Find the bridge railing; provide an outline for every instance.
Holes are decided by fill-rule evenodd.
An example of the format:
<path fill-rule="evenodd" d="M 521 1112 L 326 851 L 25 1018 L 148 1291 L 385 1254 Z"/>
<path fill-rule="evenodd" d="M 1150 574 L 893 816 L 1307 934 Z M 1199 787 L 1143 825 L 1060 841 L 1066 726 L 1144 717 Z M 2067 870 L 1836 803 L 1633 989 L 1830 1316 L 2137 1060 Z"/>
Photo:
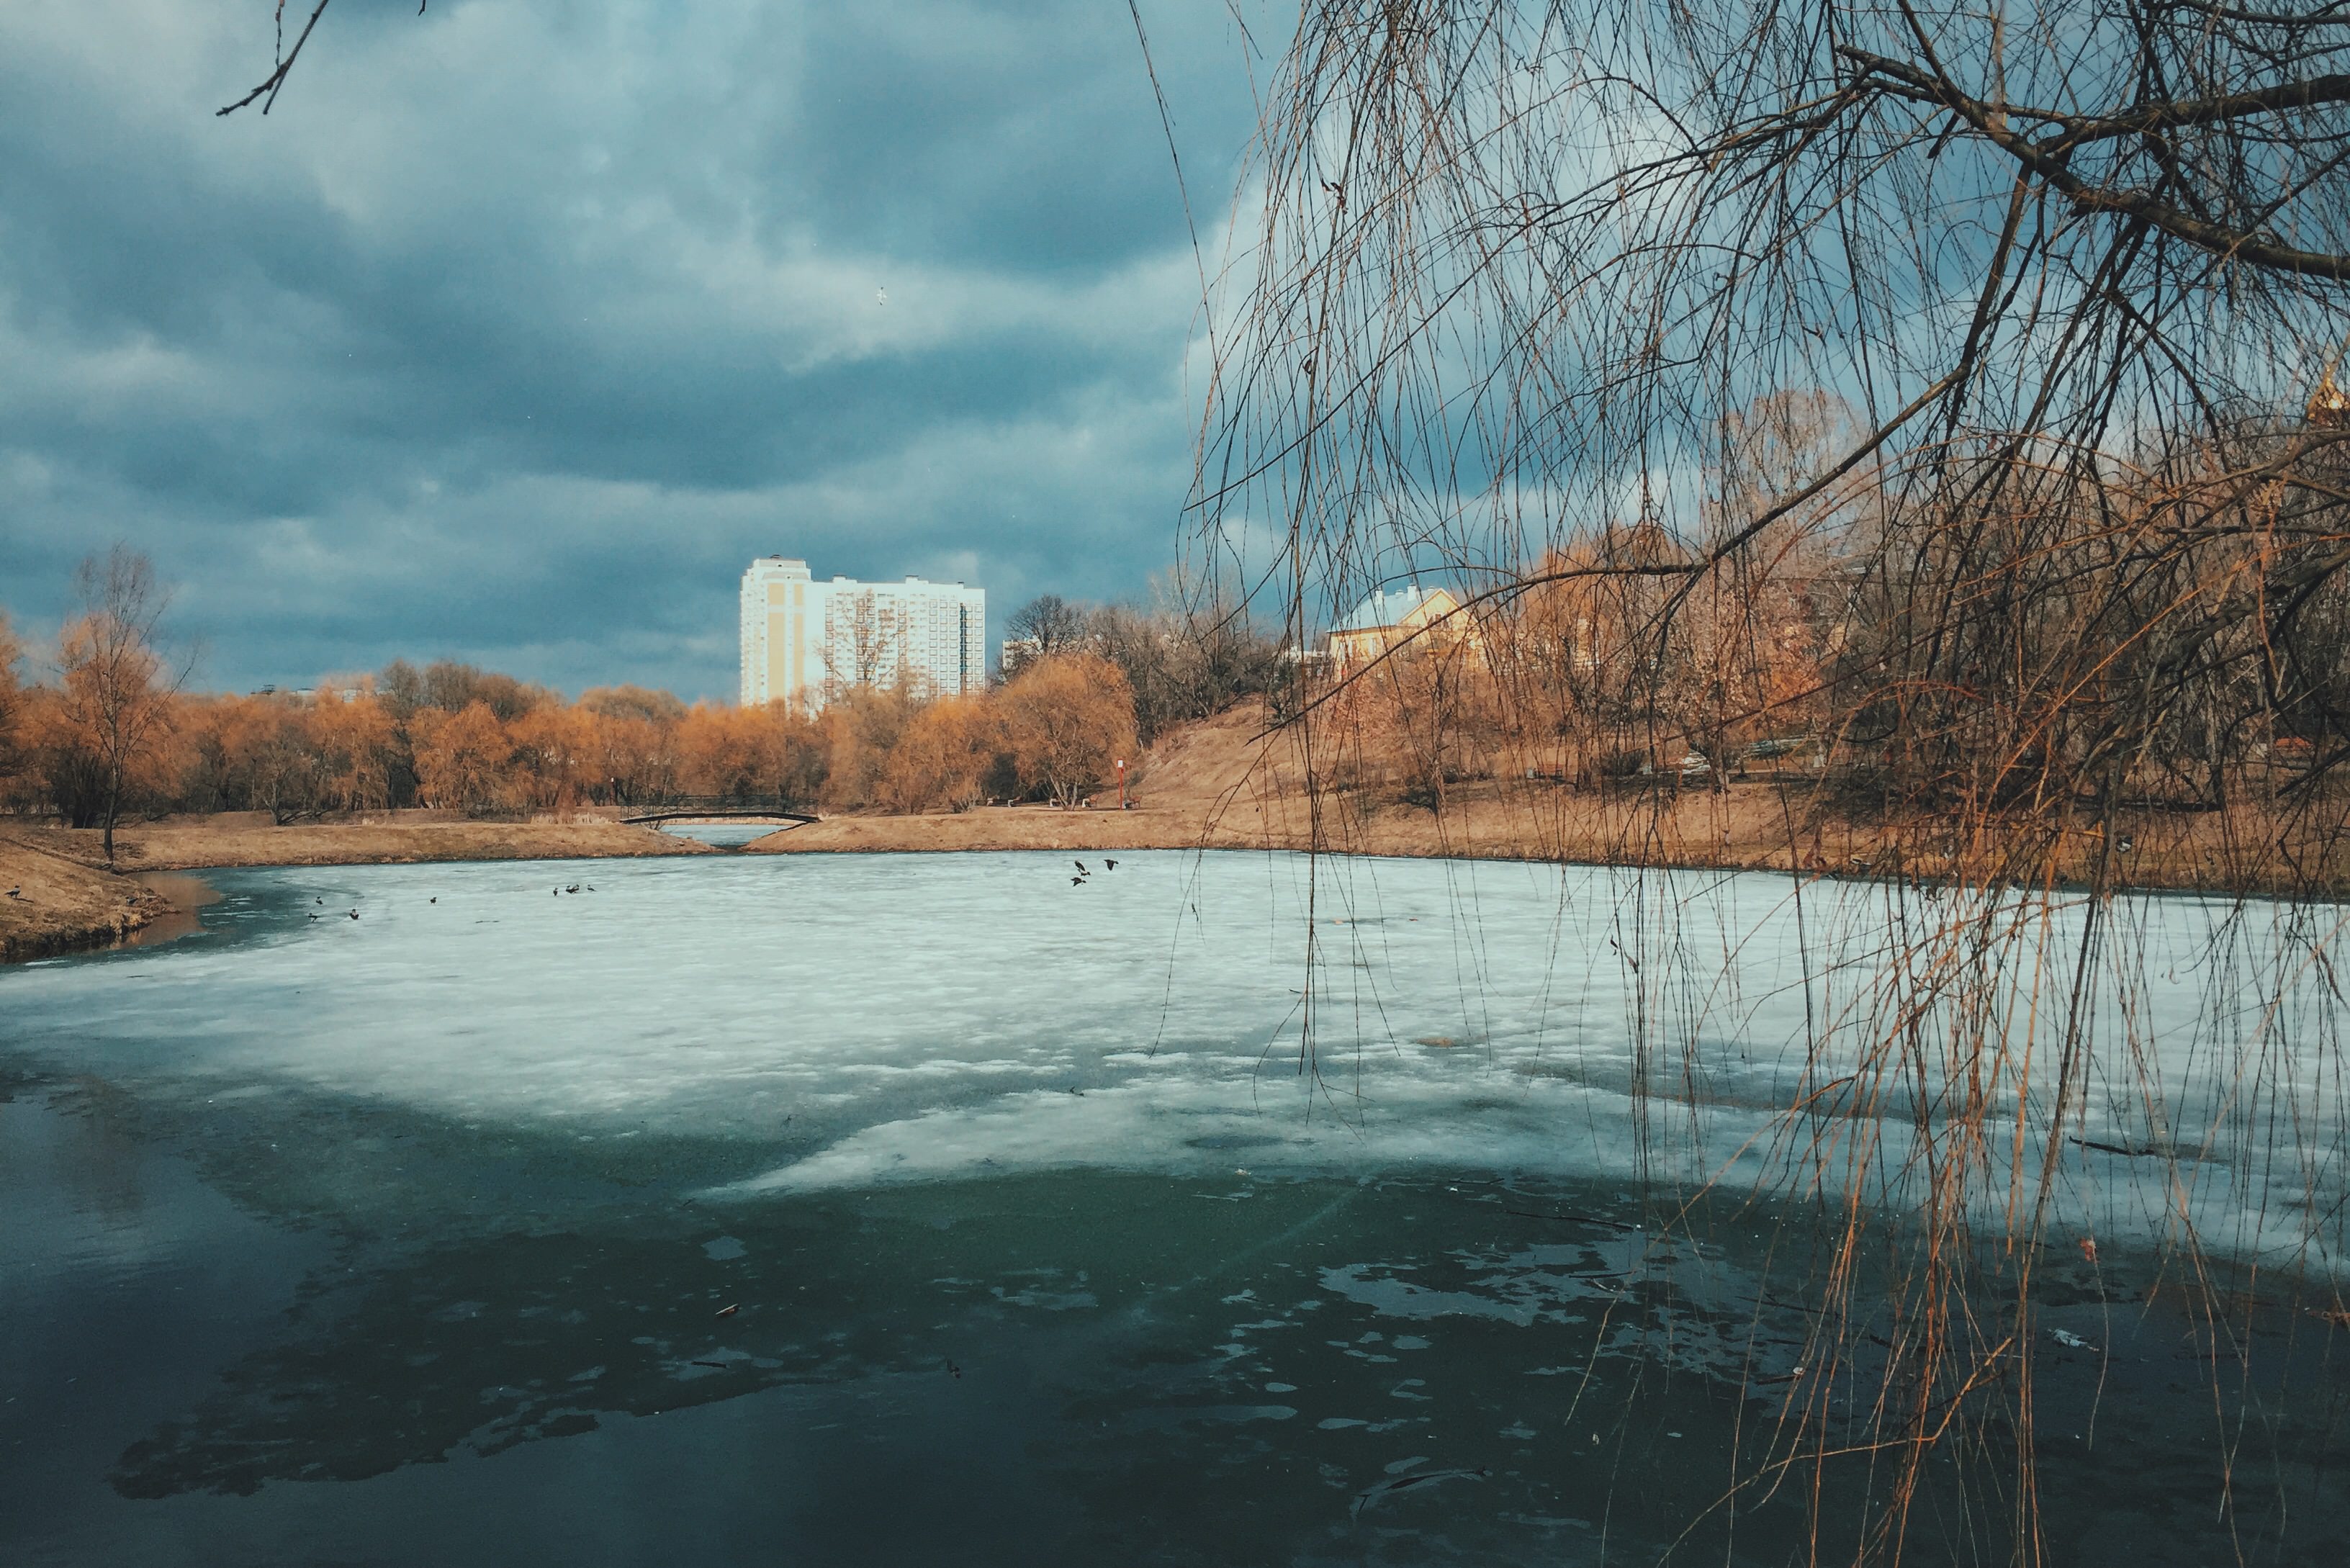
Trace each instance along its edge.
<path fill-rule="evenodd" d="M 820 820 L 816 814 L 782 805 L 746 805 L 738 801 L 707 804 L 674 802 L 624 810 L 619 821 L 625 824 L 637 825 L 681 820 L 717 821 L 773 820 L 804 825 Z"/>

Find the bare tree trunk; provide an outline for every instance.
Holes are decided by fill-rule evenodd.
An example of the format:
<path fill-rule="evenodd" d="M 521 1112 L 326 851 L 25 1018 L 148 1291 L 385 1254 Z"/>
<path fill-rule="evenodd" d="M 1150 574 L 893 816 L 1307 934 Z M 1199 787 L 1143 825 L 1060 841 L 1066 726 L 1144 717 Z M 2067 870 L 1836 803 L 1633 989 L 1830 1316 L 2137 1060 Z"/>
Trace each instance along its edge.
<path fill-rule="evenodd" d="M 106 556 L 88 557 L 76 574 L 82 610 L 60 635 L 59 659 L 68 743 L 85 750 L 95 760 L 102 784 L 101 819 L 104 853 L 110 865 L 115 857 L 115 837 L 133 766 L 148 756 L 170 722 L 171 703 L 187 670 L 168 671 L 155 648 L 156 634 L 170 596 L 156 584 L 151 565 L 144 556 L 118 545 Z"/>

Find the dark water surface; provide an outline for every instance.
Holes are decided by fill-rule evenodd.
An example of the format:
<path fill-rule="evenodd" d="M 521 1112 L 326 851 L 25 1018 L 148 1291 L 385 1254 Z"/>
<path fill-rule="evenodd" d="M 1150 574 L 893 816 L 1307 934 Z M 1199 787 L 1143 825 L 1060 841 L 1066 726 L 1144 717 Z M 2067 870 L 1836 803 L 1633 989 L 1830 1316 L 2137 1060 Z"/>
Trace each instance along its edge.
<path fill-rule="evenodd" d="M 1795 1563 L 1814 1548 L 1835 1561 L 1888 1520 L 1862 1454 L 1731 1495 L 1733 1446 L 1770 1428 L 1799 1386 L 1852 1431 L 1882 1372 L 1864 1322 L 1843 1375 L 1797 1382 L 1810 1329 L 1800 1225 L 1777 1208 L 1724 1203 L 1660 1238 L 1634 1185 L 1595 1158 L 1542 1164 L 1517 1142 L 1551 1082 L 1433 1034 L 1393 1084 L 1450 1141 L 1316 1114 L 1253 1066 L 1234 1076 L 1180 1009 L 1161 1059 L 1039 1016 L 1037 956 L 995 975 L 921 921 L 968 917 L 972 892 L 1047 867 L 1038 857 L 931 869 L 893 857 L 895 925 L 841 914 L 860 863 L 746 862 L 235 873 L 192 941 L 0 976 L 0 1563 Z M 2054 1336 L 2033 1372 L 2050 1560 L 2087 1564 L 2350 1562 L 2340 1326 L 2282 1309 L 2230 1347 L 2125 1255 L 2050 1264 L 2034 1334 Z M 1913 1562 L 2001 1560 L 2014 1506 L 2012 1438 L 1994 1429 L 1950 1447 L 1912 1511 Z M 667 991 L 616 956 L 692 936 L 686 912 L 716 898 L 768 909 L 834 978 L 777 962 L 777 993 L 732 990 L 681 951 Z M 1269 1010 L 1227 1053 L 1251 1063 L 1281 1019 L 1283 961 L 1271 921 L 1266 974 L 1211 953 L 1232 1008 Z M 1115 961 L 1076 946 L 1069 979 L 1098 998 L 1116 988 Z M 920 964 L 924 952 L 1018 1012 L 998 1020 Z M 1399 924 L 1441 923 L 1402 874 L 1389 888 Z M 827 908 L 882 956 L 852 976 Z M 760 929 L 719 959 L 739 976 L 773 936 Z M 536 932 L 521 947 L 472 935 L 479 923 Z M 551 891 L 592 874 L 608 905 Z M 1170 984 L 1161 947 L 1135 983 Z"/>

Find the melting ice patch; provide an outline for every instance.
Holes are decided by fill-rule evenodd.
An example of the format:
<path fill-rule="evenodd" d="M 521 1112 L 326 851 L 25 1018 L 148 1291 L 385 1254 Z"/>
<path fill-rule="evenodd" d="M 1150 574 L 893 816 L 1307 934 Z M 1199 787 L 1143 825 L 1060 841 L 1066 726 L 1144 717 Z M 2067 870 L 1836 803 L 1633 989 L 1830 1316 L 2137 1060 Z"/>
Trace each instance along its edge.
<path fill-rule="evenodd" d="M 2121 903 L 2090 958 L 2093 994 L 2069 1055 L 2062 1032 L 2085 905 L 2033 914 L 2019 944 L 1936 942 L 1965 907 L 1870 884 L 1797 886 L 1777 876 L 1655 875 L 1522 865 L 1139 852 L 1074 888 L 1061 855 L 699 857 L 624 863 L 385 867 L 224 874 L 222 919 L 260 935 L 0 974 L 0 1051 L 172 1093 L 312 1093 L 392 1104 L 464 1123 L 741 1139 L 777 1154 L 748 1194 L 1078 1165 L 1229 1175 L 1436 1168 L 1773 1181 L 1818 1166 L 1898 1198 L 1914 1141 L 1970 1085 L 2024 1130 L 2020 1164 L 2002 1139 L 1969 1194 L 1988 1216 L 2028 1196 L 2054 1138 L 2057 1213 L 2106 1235 L 2195 1224 L 2209 1241 L 2271 1251 L 2332 1245 L 2343 1214 L 2342 1113 L 2329 1088 L 2339 1004 L 2327 985 L 2333 916 L 2168 898 Z M 2064 1061 L 2074 1063 L 2060 1125 L 2053 1090 Z"/>

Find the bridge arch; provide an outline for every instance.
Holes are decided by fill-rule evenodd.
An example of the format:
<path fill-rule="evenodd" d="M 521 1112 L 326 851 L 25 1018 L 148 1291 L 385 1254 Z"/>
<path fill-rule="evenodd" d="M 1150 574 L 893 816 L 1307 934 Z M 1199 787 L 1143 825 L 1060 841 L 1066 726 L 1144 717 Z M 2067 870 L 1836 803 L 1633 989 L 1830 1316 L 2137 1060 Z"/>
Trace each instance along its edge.
<path fill-rule="evenodd" d="M 731 808 L 675 805 L 650 809 L 624 815 L 619 819 L 624 825 L 657 826 L 671 823 L 775 823 L 780 826 L 798 826 L 821 821 L 817 815 L 769 808 Z"/>

